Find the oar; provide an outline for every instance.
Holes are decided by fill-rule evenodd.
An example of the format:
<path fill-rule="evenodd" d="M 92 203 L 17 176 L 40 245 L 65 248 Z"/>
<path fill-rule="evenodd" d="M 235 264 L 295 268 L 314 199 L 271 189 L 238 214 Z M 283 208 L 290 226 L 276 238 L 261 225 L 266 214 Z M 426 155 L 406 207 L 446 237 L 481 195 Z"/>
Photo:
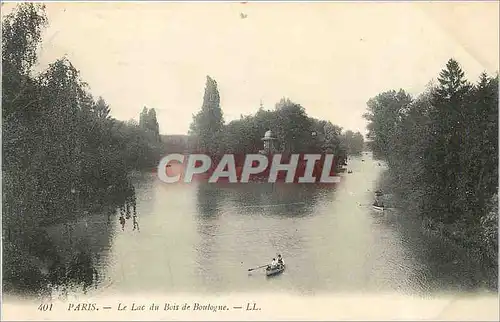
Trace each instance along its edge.
<path fill-rule="evenodd" d="M 250 271 L 265 267 L 269 266 L 268 265 L 267 263 L 266 265 L 258 266 L 260 267 L 252 268 L 248 269 L 248 271 Z"/>

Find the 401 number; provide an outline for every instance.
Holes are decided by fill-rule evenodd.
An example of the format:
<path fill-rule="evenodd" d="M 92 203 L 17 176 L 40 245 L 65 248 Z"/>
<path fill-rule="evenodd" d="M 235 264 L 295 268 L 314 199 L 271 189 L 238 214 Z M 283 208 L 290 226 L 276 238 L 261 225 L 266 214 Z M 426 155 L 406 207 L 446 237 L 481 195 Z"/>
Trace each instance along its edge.
<path fill-rule="evenodd" d="M 39 311 L 51 311 L 53 306 L 53 304 L 40 304 L 38 308 Z"/>

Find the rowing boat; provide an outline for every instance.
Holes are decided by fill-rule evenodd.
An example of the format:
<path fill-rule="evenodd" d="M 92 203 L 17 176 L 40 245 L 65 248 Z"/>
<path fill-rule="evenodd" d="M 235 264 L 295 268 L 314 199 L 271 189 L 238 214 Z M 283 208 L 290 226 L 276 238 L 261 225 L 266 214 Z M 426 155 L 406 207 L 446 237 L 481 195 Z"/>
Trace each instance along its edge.
<path fill-rule="evenodd" d="M 378 211 L 384 211 L 384 207 L 376 206 L 377 205 L 372 205 L 373 209 L 377 210 Z"/>
<path fill-rule="evenodd" d="M 280 274 L 285 270 L 285 266 L 284 264 L 280 264 L 281 265 L 277 265 L 275 268 L 271 268 L 271 266 L 268 266 L 266 269 L 266 276 L 272 276 Z"/>

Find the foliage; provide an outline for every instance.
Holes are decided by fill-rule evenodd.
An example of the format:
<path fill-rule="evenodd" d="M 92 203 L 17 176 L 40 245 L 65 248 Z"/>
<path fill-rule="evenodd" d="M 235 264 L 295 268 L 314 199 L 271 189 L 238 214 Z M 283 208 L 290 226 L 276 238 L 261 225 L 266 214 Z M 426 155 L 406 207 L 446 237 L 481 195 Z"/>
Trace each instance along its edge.
<path fill-rule="evenodd" d="M 200 112 L 194 116 L 191 126 L 191 134 L 198 138 L 198 150 L 209 151 L 216 154 L 231 153 L 255 153 L 263 148 L 262 138 L 266 131 L 271 130 L 275 139 L 274 145 L 278 151 L 289 153 L 334 153 L 337 157 L 337 162 L 344 162 L 348 153 L 357 154 L 362 151 L 364 143 L 363 136 L 359 133 L 345 132 L 348 134 L 342 135 L 342 128 L 327 121 L 314 119 L 308 116 L 303 106 L 283 97 L 276 105 L 274 110 L 266 110 L 261 106 L 254 115 L 241 116 L 240 120 L 234 120 L 225 125 L 218 102 L 218 93 L 215 82 L 208 76 L 203 106 Z M 210 97 L 210 92 L 215 93 L 216 101 L 210 104 L 205 101 Z"/>
<path fill-rule="evenodd" d="M 342 139 L 342 143 L 346 150 L 347 150 L 347 154 L 352 155 L 357 155 L 361 154 L 364 148 L 364 140 L 363 135 L 359 132 L 355 133 L 349 130 L 343 134 Z"/>
<path fill-rule="evenodd" d="M 464 72 L 455 60 L 450 59 L 439 75 L 437 84 L 414 99 L 403 90 L 383 92 L 368 101 L 368 112 L 364 115 L 368 122 L 369 136 L 373 141 L 372 148 L 376 154 L 388 162 L 391 174 L 399 186 L 399 194 L 408 204 L 417 209 L 425 220 L 463 229 L 462 242 L 489 250 L 498 247 L 497 235 L 492 233 L 495 226 L 491 209 L 496 209 L 497 198 L 493 196 L 497 193 L 498 179 L 498 76 L 490 77 L 485 74 L 481 75 L 479 82 L 474 85 L 466 80 Z M 497 254 L 495 252 L 485 251 L 490 254 Z"/>
<path fill-rule="evenodd" d="M 159 126 L 156 115 L 156 112 L 154 108 L 152 108 L 148 110 L 147 107 L 144 107 L 143 110 L 140 115 L 140 119 L 139 124 L 142 129 L 147 132 L 151 132 L 153 137 L 155 141 L 161 142 L 161 140 L 159 132 Z"/>
<path fill-rule="evenodd" d="M 138 121 L 123 122 L 112 118 L 112 107 L 101 97 L 93 98 L 88 85 L 83 81 L 77 68 L 66 58 L 58 59 L 36 76 L 33 72 L 43 31 L 48 22 L 43 4 L 22 3 L 10 14 L 4 17 L 2 25 L 2 116 L 3 162 L 2 166 L 3 186 L 3 211 L 4 259 L 9 265 L 4 266 L 4 281 L 23 286 L 42 284 L 43 275 L 39 269 L 46 257 L 58 257 L 45 254 L 43 250 L 54 249 L 50 237 L 40 235 L 39 231 L 56 224 L 69 222 L 104 207 L 119 208 L 121 214 L 128 217 L 136 211 L 135 191 L 127 175 L 132 171 L 156 168 L 159 158 L 170 148 L 162 142 L 155 109 L 144 107 Z M 269 128 L 275 132 L 280 149 L 291 152 L 333 151 L 343 159 L 350 144 L 341 138 L 341 128 L 329 122 L 316 120 L 308 117 L 303 107 L 287 99 L 281 100 L 273 111 L 260 110 L 255 114 L 225 125 L 216 81 L 207 76 L 203 105 L 194 119 L 190 132 L 196 139 L 196 149 L 215 153 L 228 152 L 255 152 L 262 147 L 261 137 Z M 62 263 L 54 269 L 58 274 L 76 278 L 81 272 L 77 269 L 67 273 Z M 83 251 L 76 260 L 76 266 L 81 266 L 92 257 Z M 29 281 L 30 276 L 37 281 Z"/>
<path fill-rule="evenodd" d="M 154 110 L 148 112 L 147 129 L 115 120 L 110 115 L 111 109 L 102 97 L 94 99 L 90 93 L 88 85 L 81 79 L 79 72 L 67 58 L 58 59 L 40 74 L 34 75 L 33 68 L 37 60 L 36 54 L 43 30 L 47 23 L 44 5 L 23 2 L 10 14 L 6 16 L 2 24 L 2 80 L 3 162 L 2 166 L 3 182 L 3 232 L 11 246 L 5 249 L 4 258 L 15 256 L 13 252 L 21 246 L 25 248 L 22 252 L 38 258 L 44 256 L 32 252 L 38 242 L 33 236 L 39 228 L 73 220 L 93 208 L 110 204 L 126 212 L 135 207 L 134 190 L 127 177 L 130 170 L 156 166 L 161 147 L 158 142 L 158 127 Z M 17 279 L 13 267 L 4 271 L 4 278 L 13 281 Z"/>
<path fill-rule="evenodd" d="M 220 98 L 216 81 L 209 76 L 207 76 L 205 91 L 201 109 L 197 114 L 193 116 L 193 122 L 190 128 L 190 134 L 194 136 L 198 139 L 198 148 L 211 153 L 215 153 L 218 149 L 217 144 L 217 139 L 220 134 L 224 124 L 223 114 L 220 105 Z"/>

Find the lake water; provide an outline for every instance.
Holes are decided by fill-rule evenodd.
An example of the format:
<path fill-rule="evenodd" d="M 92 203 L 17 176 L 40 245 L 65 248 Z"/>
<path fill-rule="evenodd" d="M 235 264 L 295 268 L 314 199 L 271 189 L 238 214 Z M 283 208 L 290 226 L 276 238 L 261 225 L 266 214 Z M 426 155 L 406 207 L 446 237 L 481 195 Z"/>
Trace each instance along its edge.
<path fill-rule="evenodd" d="M 471 260 L 461 251 L 440 241 L 422 235 L 416 225 L 401 219 L 405 216 L 395 211 L 383 213 L 372 210 L 373 192 L 382 168 L 370 155 L 350 158 L 348 168 L 354 172 L 342 174 L 342 181 L 334 187 L 321 187 L 317 185 L 277 184 L 203 184 L 164 184 L 151 174 L 136 181 L 138 218 L 140 231 L 133 230 L 132 220 L 128 220 L 123 232 L 116 217 L 107 222 L 105 215 L 87 218 L 77 230 L 96 256 L 94 261 L 99 273 L 99 281 L 90 293 L 111 294 L 190 292 L 224 293 L 252 291 L 309 294 L 340 292 L 396 292 L 404 294 L 421 294 L 479 290 L 484 291 L 493 278 L 482 270 L 481 264 Z M 284 258 L 288 268 L 283 274 L 272 278 L 266 278 L 263 269 L 248 272 L 248 269 L 269 263 L 279 252 Z"/>

